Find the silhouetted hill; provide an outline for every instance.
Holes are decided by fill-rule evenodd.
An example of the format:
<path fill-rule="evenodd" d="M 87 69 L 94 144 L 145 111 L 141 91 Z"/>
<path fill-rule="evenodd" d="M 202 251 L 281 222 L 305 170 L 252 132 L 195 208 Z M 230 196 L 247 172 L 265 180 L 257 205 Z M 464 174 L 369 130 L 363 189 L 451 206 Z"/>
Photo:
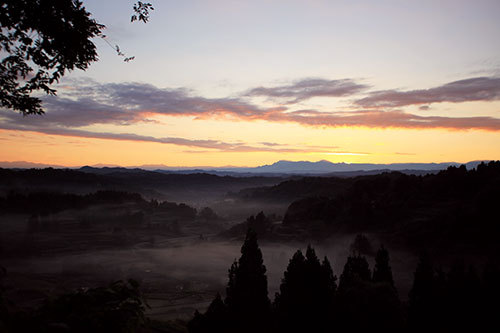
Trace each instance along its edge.
<path fill-rule="evenodd" d="M 265 187 L 244 189 L 234 195 L 241 200 L 251 200 L 264 202 L 268 201 L 289 202 L 302 198 L 313 196 L 335 196 L 348 188 L 352 182 L 351 178 L 329 177 L 297 177 L 297 178 L 284 181 L 276 185 Z"/>
<path fill-rule="evenodd" d="M 465 166 L 449 168 L 434 175 L 412 176 L 396 172 L 345 179 L 320 180 L 316 178 L 306 178 L 296 181 L 290 181 L 273 187 L 274 191 L 269 191 L 275 198 L 280 196 L 280 188 L 294 189 L 305 194 L 310 193 L 314 194 L 293 202 L 289 207 L 283 221 L 284 226 L 294 226 L 302 230 L 309 230 L 313 236 L 325 237 L 334 232 L 369 232 L 383 234 L 391 242 L 414 248 L 434 246 L 451 248 L 464 247 L 470 250 L 498 250 L 497 240 L 500 235 L 497 206 L 500 201 L 500 161 L 478 165 L 477 170 L 467 170 Z"/>
<path fill-rule="evenodd" d="M 228 191 L 237 191 L 249 187 L 272 185 L 284 180 L 279 177 L 264 177 L 260 176 L 248 177 L 240 177 L 220 176 L 203 173 L 189 174 L 169 174 L 139 169 L 130 169 L 114 167 L 95 168 L 86 166 L 78 170 L 49 168 L 43 169 L 23 169 L 17 170 L 0 168 L 0 192 L 7 193 L 11 191 L 22 192 L 28 192 L 51 191 L 82 194 L 104 189 L 134 192 L 139 193 L 149 198 L 166 199 L 180 201 L 200 198 L 223 197 Z"/>

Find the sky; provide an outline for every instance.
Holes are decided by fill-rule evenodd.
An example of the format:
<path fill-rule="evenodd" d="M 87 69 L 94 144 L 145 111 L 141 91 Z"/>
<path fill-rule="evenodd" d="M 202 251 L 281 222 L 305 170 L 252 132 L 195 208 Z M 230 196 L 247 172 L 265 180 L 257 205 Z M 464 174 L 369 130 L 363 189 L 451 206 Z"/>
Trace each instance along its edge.
<path fill-rule="evenodd" d="M 223 0 L 151 0 L 155 8 L 148 23 L 130 22 L 134 0 L 83 0 L 84 5 L 97 21 L 106 25 L 106 40 L 95 39 L 100 59 L 87 70 L 70 72 L 57 86 L 57 97 L 43 96 L 45 115 L 24 117 L 13 111 L 0 109 L 0 162 L 22 161 L 69 166 L 98 165 L 140 166 L 144 165 L 193 166 L 258 166 L 282 160 L 299 160 L 359 163 L 459 162 L 500 159 L 500 1 L 454 1 L 272 0 L 235 1 Z M 116 43 L 127 56 L 135 56 L 134 61 L 124 62 L 110 46 Z"/>

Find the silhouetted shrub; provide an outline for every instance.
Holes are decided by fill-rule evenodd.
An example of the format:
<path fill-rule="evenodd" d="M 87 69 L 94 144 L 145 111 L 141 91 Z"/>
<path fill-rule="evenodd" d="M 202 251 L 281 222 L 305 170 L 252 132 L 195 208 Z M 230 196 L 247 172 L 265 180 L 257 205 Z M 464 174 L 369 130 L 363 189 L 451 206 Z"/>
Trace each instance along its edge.
<path fill-rule="evenodd" d="M 106 287 L 102 287 L 78 291 L 74 293 L 63 295 L 55 299 L 47 301 L 43 306 L 36 311 L 30 321 L 20 322 L 15 323 L 17 329 L 21 328 L 27 331 L 31 328 L 31 332 L 52 332 L 56 331 L 77 332 L 134 332 L 147 321 L 144 314 L 146 305 L 140 292 L 138 283 L 132 279 L 127 282 L 121 281 L 115 282 Z M 30 327 L 23 327 L 25 324 Z"/>

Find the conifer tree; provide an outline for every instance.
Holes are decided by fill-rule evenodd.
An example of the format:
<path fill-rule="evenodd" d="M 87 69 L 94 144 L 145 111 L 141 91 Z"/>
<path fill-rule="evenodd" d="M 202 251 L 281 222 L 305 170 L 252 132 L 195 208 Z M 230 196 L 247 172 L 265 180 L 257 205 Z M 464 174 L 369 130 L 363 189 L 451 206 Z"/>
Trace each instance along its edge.
<path fill-rule="evenodd" d="M 376 283 L 372 281 L 371 274 L 368 263 L 365 257 L 356 254 L 349 256 L 341 276 L 335 304 L 335 312 L 338 318 L 336 327 L 341 331 L 364 332 L 370 330 L 385 332 L 400 332 L 402 328 L 402 321 L 399 298 L 394 287 L 388 283 Z M 383 267 L 382 262 L 386 261 L 385 266 L 390 268 L 388 264 L 388 252 L 380 256 L 385 260 L 378 260 L 381 262 L 378 271 L 381 272 Z M 374 275 L 379 277 L 379 273 Z"/>
<path fill-rule="evenodd" d="M 350 287 L 357 282 L 365 281 L 366 282 L 371 280 L 371 274 L 368 263 L 365 257 L 358 254 L 349 256 L 345 265 L 342 273 L 340 277 L 339 289 L 345 289 Z"/>
<path fill-rule="evenodd" d="M 331 316 L 333 296 L 336 289 L 336 278 L 333 274 L 329 261 L 325 258 L 322 264 L 317 257 L 313 248 L 308 246 L 305 258 L 300 250 L 296 252 L 290 261 L 281 283 L 280 292 L 276 294 L 275 305 L 277 316 L 277 323 L 278 331 L 285 332 L 303 332 L 307 331 L 324 332 L 331 330 Z"/>
<path fill-rule="evenodd" d="M 497 262 L 490 259 L 486 264 L 483 270 L 481 292 L 481 303 L 479 306 L 482 311 L 484 329 L 488 329 L 498 324 L 498 313 L 500 313 L 500 270 Z"/>
<path fill-rule="evenodd" d="M 389 257 L 389 253 L 386 248 L 383 245 L 377 252 L 375 260 L 375 266 L 373 272 L 373 282 L 379 283 L 380 282 L 389 284 L 394 288 L 394 283 L 392 271 L 391 267 L 389 263 L 390 259 Z"/>
<path fill-rule="evenodd" d="M 252 229 L 248 229 L 244 243 L 241 249 L 241 256 L 238 261 L 234 261 L 229 270 L 229 279 L 226 291 L 226 297 L 224 302 L 218 293 L 204 315 L 196 311 L 193 319 L 189 322 L 188 327 L 190 333 L 227 332 L 265 332 L 269 330 L 270 314 L 270 302 L 268 296 L 266 271 L 261 251 L 258 245 L 256 233 Z"/>
<path fill-rule="evenodd" d="M 245 332 L 254 332 L 266 330 L 270 317 L 270 302 L 268 297 L 266 269 L 263 263 L 263 259 L 261 251 L 258 245 L 256 233 L 250 228 L 246 235 L 245 241 L 241 249 L 241 258 L 236 262 L 234 262 L 229 271 L 229 281 L 227 286 L 225 303 L 232 331 Z"/>
<path fill-rule="evenodd" d="M 432 263 L 428 254 L 424 252 L 420 255 L 416 270 L 414 274 L 414 282 L 409 294 L 409 312 L 408 323 L 411 332 L 420 332 L 427 331 L 435 326 L 437 320 L 436 305 L 438 300 L 437 297 L 437 290 L 438 280 L 439 280 L 435 273 Z"/>

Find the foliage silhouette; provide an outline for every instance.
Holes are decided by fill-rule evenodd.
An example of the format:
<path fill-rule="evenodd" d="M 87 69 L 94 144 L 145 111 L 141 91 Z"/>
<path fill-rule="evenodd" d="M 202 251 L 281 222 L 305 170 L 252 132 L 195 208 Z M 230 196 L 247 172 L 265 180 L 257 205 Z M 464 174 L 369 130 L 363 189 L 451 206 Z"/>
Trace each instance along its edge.
<path fill-rule="evenodd" d="M 228 324 L 228 319 L 227 308 L 222 299 L 219 293 L 217 293 L 216 297 L 211 303 L 208 308 L 204 315 L 196 311 L 192 320 L 188 324 L 188 328 L 189 332 L 193 333 L 226 332 L 230 332 L 230 328 Z"/>
<path fill-rule="evenodd" d="M 153 6 L 151 3 L 147 3 L 140 1 L 138 1 L 133 7 L 133 11 L 136 13 L 131 16 L 131 22 L 137 21 L 141 21 L 145 23 L 149 22 L 150 15 L 150 11 L 154 10 Z"/>
<path fill-rule="evenodd" d="M 147 305 L 139 289 L 139 284 L 133 280 L 126 281 L 116 281 L 105 287 L 83 289 L 73 293 L 62 295 L 52 300 L 48 300 L 38 309 L 32 313 L 21 313 L 16 316 L 12 316 L 9 320 L 7 332 L 118 332 L 122 333 L 135 332 L 147 323 L 145 312 Z"/>
<path fill-rule="evenodd" d="M 263 263 L 262 254 L 257 242 L 257 235 L 252 229 L 248 229 L 245 240 L 241 249 L 241 256 L 238 261 L 234 261 L 229 270 L 229 279 L 226 290 L 226 297 L 223 304 L 219 295 L 214 299 L 205 314 L 195 313 L 195 317 L 191 320 L 188 326 L 191 333 L 204 332 L 210 332 L 215 326 L 219 332 L 264 332 L 270 329 L 271 310 L 270 301 L 268 297 L 266 269 Z"/>
<path fill-rule="evenodd" d="M 234 262 L 229 271 L 229 280 L 226 292 L 226 297 L 225 302 L 232 325 L 237 330 L 243 332 L 253 332 L 261 330 L 266 327 L 269 319 L 270 311 L 270 302 L 268 297 L 266 269 L 263 263 L 262 253 L 257 242 L 257 234 L 251 229 L 248 230 L 244 243 L 241 249 L 241 256 L 237 262 Z"/>
<path fill-rule="evenodd" d="M 50 86 L 59 81 L 67 72 L 75 69 L 86 70 L 91 63 L 98 60 L 96 46 L 91 39 L 95 37 L 100 37 L 107 43 L 128 63 L 136 57 L 127 57 L 117 45 L 112 45 L 103 33 L 105 26 L 96 22 L 79 0 L 4 0 L 0 6 L 0 52 L 6 55 L 0 62 L 0 106 L 21 112 L 24 115 L 44 113 L 41 98 L 32 95 L 37 91 L 42 91 L 49 95 L 56 95 L 56 90 Z M 131 22 L 140 21 L 147 23 L 154 8 L 151 3 L 139 1 L 133 5 L 133 13 L 131 17 Z"/>
<path fill-rule="evenodd" d="M 441 298 L 439 294 L 441 281 L 442 281 L 435 271 L 428 252 L 421 252 L 416 270 L 414 274 L 414 279 L 413 286 L 409 294 L 409 312 L 408 323 L 411 331 L 419 332 L 432 329 L 437 321 L 439 303 L 441 302 Z"/>
<path fill-rule="evenodd" d="M 274 303 L 276 322 L 276 330 L 280 332 L 303 332 L 307 331 L 322 332 L 329 331 L 333 323 L 332 310 L 333 300 L 336 288 L 336 278 L 333 274 L 330 264 L 326 256 L 321 264 L 313 248 L 308 246 L 305 258 L 300 250 L 295 253 L 290 261 L 286 270 L 280 286 L 280 292 L 276 294 Z"/>
<path fill-rule="evenodd" d="M 235 225 L 229 229 L 222 232 L 221 235 L 228 237 L 240 237 L 245 234 L 248 229 L 252 229 L 260 238 L 264 238 L 271 231 L 272 225 L 271 219 L 267 216 L 261 210 L 256 216 L 252 215 L 243 222 Z"/>
<path fill-rule="evenodd" d="M 376 255 L 375 260 L 375 266 L 373 272 L 373 282 L 387 283 L 393 287 L 394 287 L 394 283 L 392 271 L 391 267 L 389 263 L 390 258 L 389 257 L 389 253 L 385 247 L 381 246 Z"/>
<path fill-rule="evenodd" d="M 368 238 L 363 234 L 357 234 L 354 240 L 350 246 L 350 250 L 353 254 L 362 255 L 370 255 L 374 254 L 374 252 L 371 244 Z"/>
<path fill-rule="evenodd" d="M 5 268 L 2 266 L 0 266 L 0 332 L 4 332 L 7 328 L 6 327 L 7 321 L 9 316 L 7 306 L 7 301 L 4 297 L 4 291 L 3 280 L 7 272 Z"/>
<path fill-rule="evenodd" d="M 0 52 L 7 55 L 0 61 L 0 106 L 19 111 L 25 115 L 43 113 L 40 98 L 32 96 L 33 92 L 40 90 L 50 95 L 55 95 L 56 91 L 49 86 L 57 81 L 68 71 L 75 69 L 86 70 L 90 64 L 98 59 L 95 44 L 91 41 L 93 37 L 101 36 L 104 25 L 97 23 L 84 8 L 82 2 L 75 0 L 5 0 L 0 7 Z"/>
<path fill-rule="evenodd" d="M 335 310 L 337 318 L 337 326 L 340 331 L 346 331 L 363 332 L 375 328 L 379 331 L 392 332 L 400 332 L 403 327 L 403 322 L 400 303 L 395 287 L 388 281 L 373 281 L 367 260 L 366 258 L 358 254 L 352 254 L 348 258 L 340 278 L 339 286 L 337 296 L 335 302 Z M 387 266 L 389 266 L 387 252 Z"/>

